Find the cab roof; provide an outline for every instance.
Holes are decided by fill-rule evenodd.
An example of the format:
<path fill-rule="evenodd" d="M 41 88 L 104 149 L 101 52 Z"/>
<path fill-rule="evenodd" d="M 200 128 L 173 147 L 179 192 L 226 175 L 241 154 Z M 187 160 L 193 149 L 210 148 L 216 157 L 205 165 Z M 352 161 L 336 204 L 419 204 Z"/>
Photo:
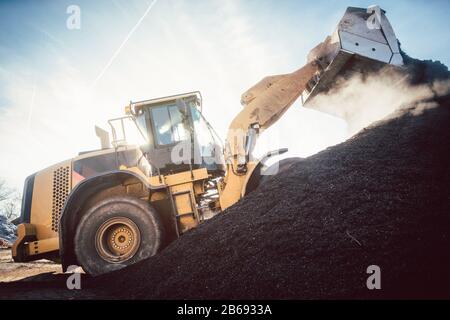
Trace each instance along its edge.
<path fill-rule="evenodd" d="M 185 99 L 187 100 L 191 98 L 195 99 L 201 111 L 202 107 L 202 97 L 199 91 L 190 92 L 174 95 L 168 96 L 152 99 L 135 102 L 130 101 L 129 105 L 124 108 L 127 115 L 131 113 L 135 114 L 138 110 L 145 106 L 151 106 L 164 104 L 168 103 L 173 102 L 180 99 Z"/>

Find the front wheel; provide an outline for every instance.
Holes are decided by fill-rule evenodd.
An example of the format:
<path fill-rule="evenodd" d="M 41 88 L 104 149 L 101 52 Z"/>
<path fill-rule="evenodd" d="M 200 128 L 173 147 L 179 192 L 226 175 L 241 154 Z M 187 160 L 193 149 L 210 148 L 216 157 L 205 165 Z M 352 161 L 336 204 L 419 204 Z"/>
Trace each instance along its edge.
<path fill-rule="evenodd" d="M 120 269 L 156 254 L 161 247 L 163 230 L 161 221 L 155 209 L 145 201 L 127 196 L 115 196 L 103 200 L 95 204 L 86 211 L 78 225 L 75 237 L 75 254 L 84 271 L 94 276 Z"/>

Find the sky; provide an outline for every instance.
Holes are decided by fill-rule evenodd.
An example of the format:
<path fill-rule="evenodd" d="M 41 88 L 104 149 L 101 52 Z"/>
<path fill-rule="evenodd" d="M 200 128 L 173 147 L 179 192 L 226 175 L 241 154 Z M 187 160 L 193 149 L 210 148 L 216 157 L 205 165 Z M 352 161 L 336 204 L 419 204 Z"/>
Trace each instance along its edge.
<path fill-rule="evenodd" d="M 368 7 L 373 1 L 203 0 L 147 0 L 51 1 L 1 0 L 0 6 L 0 177 L 20 190 L 26 176 L 55 163 L 76 156 L 78 152 L 99 148 L 99 143 L 94 131 L 94 124 L 107 129 L 107 120 L 123 115 L 124 107 L 130 102 L 197 90 L 203 94 L 203 114 L 223 138 L 232 119 L 241 110 L 240 97 L 244 91 L 266 76 L 291 72 L 301 67 L 306 61 L 306 53 L 335 29 L 347 6 Z M 377 1 L 379 5 L 384 9 L 405 51 L 415 58 L 439 60 L 448 66 L 450 62 L 450 46 L 447 39 L 450 1 Z M 347 124 L 342 120 L 304 107 L 297 101 L 277 123 L 263 134 L 258 144 L 258 153 L 274 148 L 287 147 L 291 150 L 288 155 L 306 157 L 345 140 L 348 136 Z M 80 7 L 80 29 L 71 29 L 66 26 L 71 14 L 66 11 L 71 4 Z"/>

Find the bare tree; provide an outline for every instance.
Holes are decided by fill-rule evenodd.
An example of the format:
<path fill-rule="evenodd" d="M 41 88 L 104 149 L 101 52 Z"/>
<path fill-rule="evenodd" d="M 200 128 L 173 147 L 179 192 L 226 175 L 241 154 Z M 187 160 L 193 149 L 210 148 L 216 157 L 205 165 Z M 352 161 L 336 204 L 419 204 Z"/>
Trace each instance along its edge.
<path fill-rule="evenodd" d="M 9 199 L 5 201 L 4 205 L 2 206 L 2 210 L 3 214 L 8 220 L 12 220 L 19 216 L 20 212 L 21 198 L 20 194 L 16 192 L 14 192 L 10 197 Z"/>
<path fill-rule="evenodd" d="M 10 188 L 7 187 L 6 182 L 2 179 L 0 179 L 0 202 L 1 202 L 9 198 L 13 192 Z"/>
<path fill-rule="evenodd" d="M 0 179 L 0 215 L 5 216 L 8 220 L 12 220 L 18 216 L 20 212 L 21 198 L 20 193 L 13 189 L 7 186 L 6 182 L 2 179 Z"/>

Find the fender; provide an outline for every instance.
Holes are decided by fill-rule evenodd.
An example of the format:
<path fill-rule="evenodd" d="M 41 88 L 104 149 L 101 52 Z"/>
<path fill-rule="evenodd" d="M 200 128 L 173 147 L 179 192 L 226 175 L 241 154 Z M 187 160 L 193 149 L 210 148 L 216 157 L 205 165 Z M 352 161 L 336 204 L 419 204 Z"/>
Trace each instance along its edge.
<path fill-rule="evenodd" d="M 70 194 L 66 201 L 61 214 L 59 225 L 59 244 L 61 261 L 64 271 L 70 265 L 77 265 L 78 263 L 73 250 L 74 245 L 73 241 L 77 223 L 81 216 L 83 206 L 89 198 L 99 192 L 108 188 L 122 184 L 126 180 L 132 178 L 139 180 L 149 190 L 157 190 L 166 189 L 166 185 L 153 186 L 142 176 L 134 172 L 126 170 L 114 170 L 90 177 L 77 184 Z"/>

